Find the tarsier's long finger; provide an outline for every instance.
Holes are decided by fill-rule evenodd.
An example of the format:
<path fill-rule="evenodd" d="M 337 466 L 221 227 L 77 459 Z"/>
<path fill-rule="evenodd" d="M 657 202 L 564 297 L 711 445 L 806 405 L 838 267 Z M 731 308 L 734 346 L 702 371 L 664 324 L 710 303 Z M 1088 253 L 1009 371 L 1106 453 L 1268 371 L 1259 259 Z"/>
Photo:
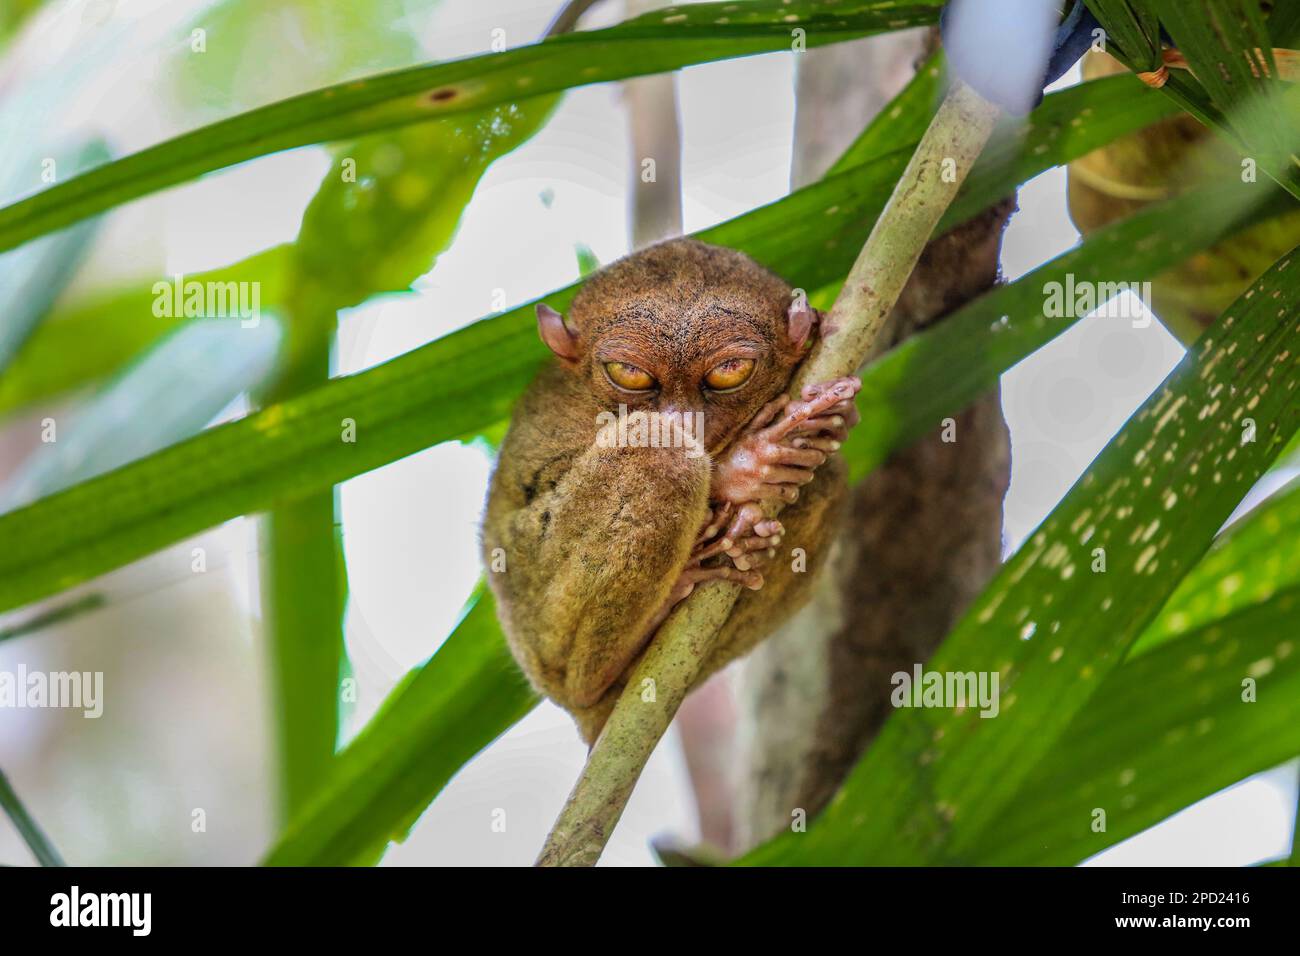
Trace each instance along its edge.
<path fill-rule="evenodd" d="M 788 398 L 782 395 L 766 404 L 751 420 L 746 430 L 751 432 L 759 430 L 769 425 L 784 409 L 788 403 Z"/>
<path fill-rule="evenodd" d="M 813 436 L 802 436 L 792 439 L 791 443 L 795 448 L 802 449 L 816 450 L 828 455 L 838 450 L 843 444 L 843 440 L 828 436 L 817 435 Z"/>
<path fill-rule="evenodd" d="M 815 436 L 829 438 L 842 442 L 847 439 L 850 428 L 857 423 L 857 416 L 850 417 L 835 415 L 809 419 L 801 427 L 798 433 L 793 435 L 788 439 L 791 446 L 801 448 L 806 446 L 800 442 L 803 438 Z"/>
<path fill-rule="evenodd" d="M 787 436 L 804 421 L 823 415 L 831 408 L 839 403 L 852 398 L 860 386 L 860 380 L 853 378 L 845 378 L 828 383 L 804 402 L 791 402 L 786 408 L 786 414 L 780 421 L 766 429 L 765 436 L 771 441 L 778 441 Z M 809 386 L 806 392 L 814 386 Z"/>
<path fill-rule="evenodd" d="M 812 481 L 816 474 L 811 468 L 801 468 L 781 466 L 764 466 L 762 470 L 762 479 L 765 483 L 778 485 L 791 484 L 800 486 L 805 485 Z"/>
<path fill-rule="evenodd" d="M 714 567 L 688 569 L 684 572 L 681 579 L 691 585 L 692 591 L 694 585 L 713 580 L 723 580 L 740 584 L 752 590 L 757 590 L 762 587 L 764 580 L 762 574 L 756 571 L 743 571 L 728 565 L 721 565 Z"/>
<path fill-rule="evenodd" d="M 826 455 L 824 451 L 799 445 L 795 447 L 789 447 L 781 445 L 772 454 L 772 459 L 777 463 L 800 468 L 812 469 L 818 467 L 826 461 Z M 795 438 L 793 444 L 801 440 Z"/>
<path fill-rule="evenodd" d="M 692 566 L 735 548 L 737 541 L 754 533 L 754 524 L 762 518 L 762 510 L 751 504 L 742 506 L 735 514 L 725 532 L 716 540 L 706 544 L 712 538 L 720 532 L 721 526 L 696 544 L 692 557 Z M 717 509 L 718 514 L 726 513 L 729 517 L 734 509 L 732 504 L 727 503 Z"/>
<path fill-rule="evenodd" d="M 827 382 L 815 383 L 804 386 L 800 394 L 806 401 L 823 394 L 829 389 L 838 390 L 844 385 L 850 385 L 854 394 L 861 389 L 861 379 L 853 375 L 843 378 L 831 380 Z"/>
<path fill-rule="evenodd" d="M 697 538 L 695 544 L 696 548 L 715 537 L 726 525 L 730 518 L 734 505 L 730 502 L 724 501 L 715 507 L 711 512 L 705 527 Z"/>
<path fill-rule="evenodd" d="M 729 540 L 728 548 L 741 539 L 752 535 L 756 524 L 764 519 L 763 511 L 757 504 L 744 504 L 736 514 L 725 535 L 725 540 Z"/>
<path fill-rule="evenodd" d="M 837 415 L 848 417 L 856 413 L 856 402 L 850 399 L 842 401 L 827 409 L 822 413 L 822 417 Z"/>
<path fill-rule="evenodd" d="M 739 570 L 746 571 L 753 569 L 758 569 L 763 560 L 775 554 L 775 547 L 780 541 L 780 536 L 764 537 L 753 536 L 742 540 L 733 548 L 727 552 L 728 557 L 732 559 L 733 563 Z"/>
<path fill-rule="evenodd" d="M 794 436 L 813 434 L 828 428 L 841 429 L 847 429 L 856 425 L 860 420 L 860 414 L 854 403 L 850 402 L 829 409 L 822 415 L 807 419 L 798 426 L 790 434 Z"/>

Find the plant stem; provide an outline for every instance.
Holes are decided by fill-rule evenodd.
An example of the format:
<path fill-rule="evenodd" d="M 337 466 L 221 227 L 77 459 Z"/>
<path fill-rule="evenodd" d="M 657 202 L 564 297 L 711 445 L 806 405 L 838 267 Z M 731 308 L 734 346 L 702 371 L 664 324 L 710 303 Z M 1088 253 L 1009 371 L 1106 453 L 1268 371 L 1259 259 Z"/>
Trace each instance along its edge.
<path fill-rule="evenodd" d="M 822 321 L 819 339 L 794 376 L 789 394 L 797 399 L 805 385 L 849 375 L 877 353 L 885 322 L 935 228 L 991 134 L 1000 110 L 958 81 L 945 99 L 866 241 L 830 313 Z M 537 861 L 538 866 L 594 866 L 617 823 L 643 767 L 694 682 L 700 666 L 741 592 L 737 585 L 715 581 L 696 589 L 663 624 L 633 671 Z"/>
<path fill-rule="evenodd" d="M 2 771 L 0 773 L 0 803 L 40 865 L 48 867 L 61 867 L 66 865 L 60 855 L 37 824 L 28 813 Z"/>

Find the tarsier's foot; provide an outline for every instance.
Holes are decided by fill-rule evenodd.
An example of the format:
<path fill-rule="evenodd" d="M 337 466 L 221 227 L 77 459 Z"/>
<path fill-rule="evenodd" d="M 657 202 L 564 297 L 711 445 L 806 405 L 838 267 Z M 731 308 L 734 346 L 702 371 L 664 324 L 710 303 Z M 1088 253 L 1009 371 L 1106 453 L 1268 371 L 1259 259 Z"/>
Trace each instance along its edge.
<path fill-rule="evenodd" d="M 749 424 L 726 456 L 715 468 L 711 499 L 737 505 L 768 500 L 797 501 L 800 487 L 811 481 L 815 471 L 840 445 L 859 418 L 853 398 L 861 387 L 860 378 L 848 377 L 805 387 L 802 392 L 803 401 L 791 401 L 783 396 L 764 406 Z"/>
<path fill-rule="evenodd" d="M 772 558 L 784 532 L 782 524 L 777 520 L 766 517 L 761 507 L 751 502 L 737 508 L 729 502 L 723 502 L 715 509 L 709 522 L 697 541 L 688 568 L 720 555 L 727 555 L 736 570 L 743 572 L 759 571 L 767 559 Z"/>
<path fill-rule="evenodd" d="M 759 569 L 763 560 L 774 555 L 784 529 L 779 521 L 765 518 L 759 505 L 749 504 L 738 509 L 729 503 L 722 502 L 713 509 L 698 537 L 686 566 L 677 579 L 667 598 L 652 620 L 651 631 L 658 628 L 675 606 L 691 594 L 698 584 L 715 580 L 730 581 L 756 591 L 763 586 L 763 577 Z M 726 555 L 731 561 L 705 566 L 704 562 L 719 556 Z"/>

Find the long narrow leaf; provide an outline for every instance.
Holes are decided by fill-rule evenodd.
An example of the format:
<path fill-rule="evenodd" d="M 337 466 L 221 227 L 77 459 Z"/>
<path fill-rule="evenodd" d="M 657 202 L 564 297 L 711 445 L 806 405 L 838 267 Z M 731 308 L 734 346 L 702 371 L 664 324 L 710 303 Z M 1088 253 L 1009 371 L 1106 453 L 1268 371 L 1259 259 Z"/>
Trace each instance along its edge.
<path fill-rule="evenodd" d="M 1133 418 L 968 612 L 926 667 L 930 672 L 999 676 L 1001 705 L 995 719 L 982 719 L 979 707 L 901 709 L 892 716 L 837 798 L 807 834 L 786 834 L 746 858 L 755 863 L 883 863 L 968 862 L 1033 766 L 1051 750 L 1192 565 L 1200 558 L 1231 511 L 1300 425 L 1300 404 L 1295 391 L 1300 378 L 1300 283 L 1293 252 L 1278 263 L 1203 336 L 1195 349 Z M 1261 423 L 1257 440 L 1243 442 L 1239 420 L 1249 412 Z"/>
<path fill-rule="evenodd" d="M 500 733 L 528 712 L 537 700 L 506 651 L 490 596 L 485 592 L 428 664 L 412 673 L 388 698 L 383 708 L 340 756 L 330 783 L 291 824 L 264 861 L 268 865 L 344 865 L 373 860 L 390 839 L 401 839 L 416 817 L 459 768 Z"/>
<path fill-rule="evenodd" d="M 847 0 L 838 3 L 827 0 L 752 0 L 744 4 L 708 3 L 654 12 L 608 29 L 554 37 L 546 41 L 444 63 L 391 72 L 317 90 L 198 129 L 103 166 L 0 210 L 0 251 L 94 214 L 227 166 L 289 148 L 355 137 L 364 133 L 501 105 L 515 100 L 584 85 L 667 71 L 692 64 L 792 48 L 795 29 L 803 30 L 809 47 L 935 22 L 943 0 Z"/>
<path fill-rule="evenodd" d="M 2 772 L 0 772 L 0 804 L 41 866 L 65 866 L 63 860 L 48 838 L 28 812 Z"/>
<path fill-rule="evenodd" d="M 1295 588 L 1168 642 L 1118 667 L 1031 774 L 1010 805 L 986 828 L 967 858 L 984 865 L 1068 865 L 1077 863 L 1219 790 L 1300 754 L 1300 645 L 1293 625 L 1300 613 L 1300 588 Z"/>

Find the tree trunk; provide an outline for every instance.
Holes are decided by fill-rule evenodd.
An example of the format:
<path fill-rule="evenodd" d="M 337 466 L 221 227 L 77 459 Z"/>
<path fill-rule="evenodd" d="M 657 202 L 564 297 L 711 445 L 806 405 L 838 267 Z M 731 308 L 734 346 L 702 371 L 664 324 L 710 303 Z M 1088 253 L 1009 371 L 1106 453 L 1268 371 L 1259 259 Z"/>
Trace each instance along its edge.
<path fill-rule="evenodd" d="M 1001 554 L 1002 501 L 1009 479 L 1009 441 L 996 389 L 909 448 L 897 452 L 853 490 L 840 535 L 810 604 L 747 660 L 742 695 L 741 759 L 733 849 L 745 850 L 786 828 L 801 810 L 810 818 L 825 806 L 889 714 L 890 675 L 926 660 L 999 566 Z M 794 175 L 796 186 L 817 178 L 902 85 L 932 39 L 923 32 L 865 41 L 815 50 L 800 57 Z M 890 342 L 900 341 L 996 284 L 1002 232 L 1015 202 L 1009 200 L 930 244 L 891 317 Z"/>

